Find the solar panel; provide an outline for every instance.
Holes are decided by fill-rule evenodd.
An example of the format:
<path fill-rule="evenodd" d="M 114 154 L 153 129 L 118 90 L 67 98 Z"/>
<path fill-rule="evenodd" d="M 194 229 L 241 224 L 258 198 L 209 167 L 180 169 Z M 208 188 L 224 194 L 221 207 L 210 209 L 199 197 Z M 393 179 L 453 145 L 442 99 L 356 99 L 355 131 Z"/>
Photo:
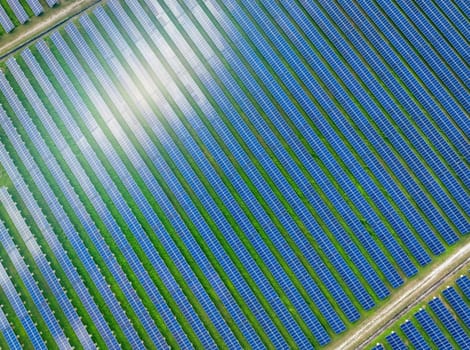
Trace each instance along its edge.
<path fill-rule="evenodd" d="M 27 0 L 27 2 L 32 11 L 35 16 L 38 16 L 43 13 L 43 8 L 41 4 L 40 4 L 38 0 Z"/>
<path fill-rule="evenodd" d="M 14 25 L 8 16 L 8 15 L 3 7 L 4 6 L 0 6 L 0 24 L 5 32 L 9 33 L 10 32 L 14 29 Z"/>
<path fill-rule="evenodd" d="M 29 18 L 21 3 L 17 0 L 7 0 L 8 5 L 10 6 L 18 20 L 21 24 L 25 23 Z"/>
<path fill-rule="evenodd" d="M 394 332 L 393 331 L 390 335 L 386 336 L 386 339 L 392 350 L 407 349 L 409 349 L 408 348 L 398 335 Z"/>
<path fill-rule="evenodd" d="M 418 350 L 418 349 L 423 350 L 431 349 L 422 335 L 412 322 L 406 319 L 405 323 L 401 324 L 400 328 L 404 334 L 414 347 Z"/>
<path fill-rule="evenodd" d="M 450 312 L 445 306 L 439 298 L 435 298 L 429 302 L 429 306 L 439 319 L 455 341 L 460 347 L 464 348 L 470 344 L 470 338 L 458 322 L 454 318 Z"/>

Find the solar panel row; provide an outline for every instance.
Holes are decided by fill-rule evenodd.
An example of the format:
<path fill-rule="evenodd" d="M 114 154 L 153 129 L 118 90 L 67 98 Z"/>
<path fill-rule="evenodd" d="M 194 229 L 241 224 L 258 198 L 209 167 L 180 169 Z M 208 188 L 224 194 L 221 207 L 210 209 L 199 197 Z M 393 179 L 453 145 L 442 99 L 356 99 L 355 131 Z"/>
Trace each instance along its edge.
<path fill-rule="evenodd" d="M 0 6 L 0 23 L 3 30 L 8 33 L 9 32 L 10 32 L 14 29 L 14 25 L 7 13 L 3 7 L 4 6 Z"/>

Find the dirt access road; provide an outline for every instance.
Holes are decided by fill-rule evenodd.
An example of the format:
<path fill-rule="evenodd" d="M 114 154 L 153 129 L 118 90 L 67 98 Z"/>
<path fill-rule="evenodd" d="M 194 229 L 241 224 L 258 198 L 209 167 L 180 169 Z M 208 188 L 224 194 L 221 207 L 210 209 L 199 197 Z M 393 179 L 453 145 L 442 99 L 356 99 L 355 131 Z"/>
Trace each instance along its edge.
<path fill-rule="evenodd" d="M 100 3 L 104 3 L 106 1 L 98 0 L 74 0 L 72 1 L 63 1 L 57 9 L 51 9 L 45 14 L 39 17 L 32 18 L 32 23 L 28 23 L 28 27 L 21 25 L 16 28 L 11 34 L 4 34 L 0 41 L 0 60 L 2 60 L 53 30 L 68 20 L 80 14 L 84 11 Z"/>
<path fill-rule="evenodd" d="M 380 308 L 375 311 L 370 317 L 347 332 L 340 338 L 329 346 L 328 349 L 342 350 L 359 349 L 363 349 L 368 346 L 371 342 L 388 328 L 396 321 L 405 315 L 408 311 L 416 306 L 442 286 L 460 270 L 470 267 L 470 241 L 467 240 L 465 244 L 459 248 L 438 265 L 429 273 L 411 281 L 402 289 L 398 290 L 398 292 Z"/>

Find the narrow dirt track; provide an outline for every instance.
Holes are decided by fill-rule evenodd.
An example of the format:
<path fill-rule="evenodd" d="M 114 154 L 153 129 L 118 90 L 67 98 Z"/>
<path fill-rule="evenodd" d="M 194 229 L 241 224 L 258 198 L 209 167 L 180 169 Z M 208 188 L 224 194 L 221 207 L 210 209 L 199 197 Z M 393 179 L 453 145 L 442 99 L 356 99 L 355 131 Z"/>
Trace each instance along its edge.
<path fill-rule="evenodd" d="M 379 309 L 375 311 L 373 315 L 355 328 L 353 328 L 337 341 L 333 343 L 331 349 L 339 350 L 360 349 L 364 348 L 397 320 L 405 315 L 407 311 L 413 308 L 433 293 L 460 270 L 466 267 L 470 267 L 470 241 L 457 250 L 442 263 L 435 268 L 431 273 L 424 275 L 413 281 L 408 285 L 401 289 L 383 306 Z"/>

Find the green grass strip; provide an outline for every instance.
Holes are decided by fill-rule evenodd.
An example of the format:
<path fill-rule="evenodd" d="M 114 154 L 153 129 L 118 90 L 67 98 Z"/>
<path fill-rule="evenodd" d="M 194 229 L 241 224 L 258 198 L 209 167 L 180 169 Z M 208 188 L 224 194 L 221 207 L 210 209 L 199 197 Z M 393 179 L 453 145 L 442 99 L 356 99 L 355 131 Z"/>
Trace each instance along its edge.
<path fill-rule="evenodd" d="M 21 25 L 17 18 L 12 9 L 8 3 L 7 0 L 0 0 L 0 6 L 2 6 L 5 11 L 10 19 L 13 23 L 16 29 L 20 24 Z"/>
<path fill-rule="evenodd" d="M 9 188 L 13 186 L 11 180 L 1 164 L 0 165 L 0 187 L 5 187 Z"/>
<path fill-rule="evenodd" d="M 29 18 L 33 17 L 34 15 L 32 10 L 26 0 L 18 0 L 27 14 Z"/>

